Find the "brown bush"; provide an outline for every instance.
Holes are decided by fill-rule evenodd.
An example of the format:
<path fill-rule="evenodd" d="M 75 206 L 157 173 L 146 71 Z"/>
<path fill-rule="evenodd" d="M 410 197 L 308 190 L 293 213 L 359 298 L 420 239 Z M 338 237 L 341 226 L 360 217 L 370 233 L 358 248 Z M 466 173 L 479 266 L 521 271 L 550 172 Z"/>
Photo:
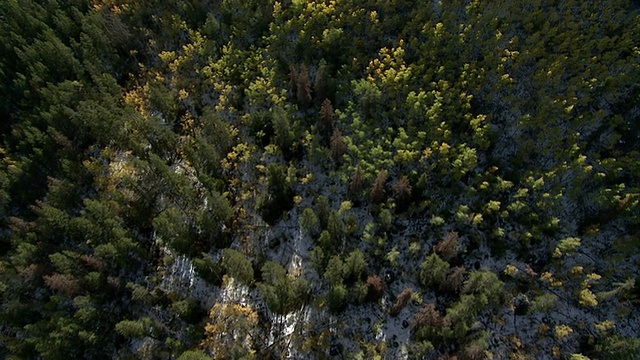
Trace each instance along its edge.
<path fill-rule="evenodd" d="M 369 275 L 366 281 L 367 293 L 366 300 L 371 301 L 376 301 L 381 298 L 384 292 L 384 282 L 379 276 L 375 275 Z"/>
<path fill-rule="evenodd" d="M 381 170 L 376 177 L 370 193 L 371 199 L 374 204 L 380 204 L 386 200 L 386 195 L 385 186 L 388 176 L 387 172 L 385 170 Z"/>
<path fill-rule="evenodd" d="M 318 131 L 322 136 L 327 137 L 331 134 L 334 127 L 335 119 L 335 115 L 333 107 L 331 102 L 329 99 L 325 99 L 322 104 L 320 109 L 319 116 Z"/>
<path fill-rule="evenodd" d="M 439 357 L 438 360 L 457 360 L 457 356 L 452 354 L 446 354 Z"/>
<path fill-rule="evenodd" d="M 346 144 L 344 143 L 344 139 L 339 129 L 335 128 L 330 142 L 331 154 L 333 158 L 336 162 L 340 162 L 342 156 L 347 150 Z"/>
<path fill-rule="evenodd" d="M 447 289 L 451 290 L 456 292 L 460 290 L 463 284 L 464 280 L 464 276 L 466 273 L 466 269 L 463 267 L 456 267 L 447 275 L 446 285 Z"/>
<path fill-rule="evenodd" d="M 358 193 L 363 188 L 364 182 L 364 173 L 360 164 L 358 164 L 351 177 L 351 180 L 349 186 L 349 192 L 354 195 Z"/>
<path fill-rule="evenodd" d="M 415 314 L 414 318 L 416 326 L 420 326 L 427 325 L 435 327 L 440 327 L 444 326 L 444 319 L 442 315 L 436 308 L 435 304 L 431 303 L 423 307 Z"/>
<path fill-rule="evenodd" d="M 458 232 L 451 232 L 447 233 L 444 237 L 439 243 L 434 246 L 434 251 L 442 258 L 447 261 L 449 261 L 454 258 L 457 254 L 458 246 Z"/>
<path fill-rule="evenodd" d="M 102 270 L 103 269 L 105 265 L 104 261 L 100 258 L 95 256 L 89 255 L 80 255 L 80 260 L 87 266 L 93 270 L 98 271 Z"/>
<path fill-rule="evenodd" d="M 411 288 L 405 288 L 398 296 L 395 303 L 394 304 L 391 308 L 389 313 L 393 317 L 397 316 L 400 312 L 408 303 L 411 298 L 413 291 Z"/>
<path fill-rule="evenodd" d="M 485 348 L 479 344 L 475 343 L 471 343 L 464 348 L 462 356 L 462 359 L 467 360 L 478 360 L 483 359 L 486 357 L 484 352 Z"/>
<path fill-rule="evenodd" d="M 76 278 L 71 275 L 55 273 L 50 276 L 43 276 L 45 283 L 50 289 L 64 293 L 69 297 L 73 297 L 81 292 L 81 284 Z"/>
<path fill-rule="evenodd" d="M 311 83 L 307 67 L 305 65 L 301 65 L 297 74 L 296 79 L 297 83 L 296 90 L 296 94 L 299 105 L 301 109 L 308 109 L 312 102 L 311 87 Z"/>
<path fill-rule="evenodd" d="M 409 205 L 411 201 L 412 189 L 409 180 L 406 176 L 402 176 L 397 182 L 394 188 L 394 199 L 395 197 L 397 207 L 395 208 L 400 212 L 405 210 Z"/>
<path fill-rule="evenodd" d="M 291 64 L 289 67 L 290 73 L 289 72 L 290 80 L 290 85 L 292 94 L 296 95 L 297 93 L 297 82 L 298 72 L 295 65 Z"/>
<path fill-rule="evenodd" d="M 42 271 L 43 270 L 41 266 L 36 264 L 31 264 L 23 268 L 22 266 L 16 268 L 18 275 L 19 275 L 28 282 L 32 282 L 39 278 Z"/>
<path fill-rule="evenodd" d="M 34 230 L 36 227 L 36 222 L 28 222 L 20 218 L 16 217 L 9 217 L 8 226 L 11 231 L 17 235 L 22 235 Z"/>

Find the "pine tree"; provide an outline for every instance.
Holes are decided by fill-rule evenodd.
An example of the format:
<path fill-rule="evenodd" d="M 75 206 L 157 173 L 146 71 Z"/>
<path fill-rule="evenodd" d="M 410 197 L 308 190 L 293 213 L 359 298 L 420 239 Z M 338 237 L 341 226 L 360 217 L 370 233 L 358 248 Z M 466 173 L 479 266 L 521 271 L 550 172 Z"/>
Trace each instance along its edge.
<path fill-rule="evenodd" d="M 466 273 L 466 269 L 463 267 L 456 267 L 447 275 L 446 284 L 446 288 L 450 291 L 456 292 L 460 291 L 464 281 L 464 277 Z"/>
<path fill-rule="evenodd" d="M 305 208 L 302 213 L 300 217 L 300 226 L 303 231 L 308 234 L 311 235 L 315 234 L 318 228 L 319 221 L 315 213 L 312 208 Z"/>
<path fill-rule="evenodd" d="M 326 270 L 323 276 L 330 284 L 341 284 L 344 278 L 345 268 L 344 262 L 342 260 L 339 255 L 335 255 L 330 258 L 328 263 L 326 267 Z"/>
<path fill-rule="evenodd" d="M 290 210 L 293 206 L 293 190 L 290 182 L 287 177 L 287 169 L 284 165 L 277 163 L 270 163 L 267 167 L 267 194 L 263 194 L 260 198 L 256 206 L 263 218 L 266 222 L 272 224 L 279 219 L 283 212 Z"/>
<path fill-rule="evenodd" d="M 290 155 L 292 148 L 294 144 L 294 135 L 291 124 L 289 120 L 289 115 L 282 107 L 276 107 L 271 110 L 272 124 L 274 130 L 276 143 L 281 150 L 286 156 Z"/>
<path fill-rule="evenodd" d="M 331 102 L 329 99 L 325 99 L 322 103 L 319 113 L 318 120 L 318 131 L 323 145 L 327 144 L 334 130 L 335 124 L 335 115 L 333 107 Z"/>
<path fill-rule="evenodd" d="M 434 252 L 438 254 L 442 258 L 447 261 L 449 261 L 454 258 L 457 254 L 458 248 L 458 232 L 448 232 L 440 242 L 434 246 Z"/>
<path fill-rule="evenodd" d="M 405 288 L 397 297 L 395 302 L 391 308 L 390 308 L 389 312 L 392 317 L 396 317 L 400 312 L 407 305 L 413 294 L 413 289 L 409 288 Z"/>
<path fill-rule="evenodd" d="M 394 187 L 394 198 L 396 202 L 396 211 L 401 212 L 405 211 L 409 206 L 411 201 L 412 189 L 409 180 L 406 176 L 402 176 L 396 183 Z"/>
<path fill-rule="evenodd" d="M 307 66 L 303 64 L 299 68 L 299 70 L 295 77 L 296 83 L 296 95 L 300 109 L 305 110 L 309 108 L 312 104 L 311 82 Z"/>
<path fill-rule="evenodd" d="M 372 187 L 370 193 L 371 201 L 375 204 L 379 204 L 386 201 L 386 191 L 385 189 L 388 176 L 386 170 L 382 170 L 378 172 L 378 173 L 375 179 Z"/>
<path fill-rule="evenodd" d="M 267 261 L 261 270 L 263 282 L 258 285 L 269 308 L 274 312 L 278 314 L 285 314 L 294 310 L 301 305 L 308 290 L 308 284 L 305 280 L 300 278 L 294 279 L 290 279 L 287 275 L 285 270 L 281 265 L 271 261 Z"/>
<path fill-rule="evenodd" d="M 323 106 L 325 101 L 328 101 L 329 95 L 329 80 L 328 66 L 326 61 L 323 58 L 319 63 L 317 68 L 316 73 L 314 84 L 314 91 L 315 95 L 316 103 L 323 101 Z"/>
<path fill-rule="evenodd" d="M 360 280 L 361 277 L 365 274 L 367 263 L 363 253 L 358 249 L 351 252 L 347 257 L 344 262 L 344 277 L 347 282 Z"/>
<path fill-rule="evenodd" d="M 316 198 L 316 207 L 317 211 L 316 211 L 320 225 L 321 229 L 326 230 L 328 225 L 329 217 L 331 213 L 331 206 L 327 197 L 323 195 L 321 195 Z"/>
<path fill-rule="evenodd" d="M 344 228 L 344 224 L 342 220 L 336 211 L 332 211 L 329 216 L 327 224 L 327 230 L 331 238 L 331 244 L 326 244 L 325 249 L 333 249 L 335 250 L 344 246 L 343 242 L 345 239 Z"/>
<path fill-rule="evenodd" d="M 347 303 L 348 291 L 345 285 L 341 283 L 338 283 L 333 285 L 327 296 L 327 303 L 331 311 L 336 312 L 343 310 Z"/>
<path fill-rule="evenodd" d="M 436 253 L 431 253 L 420 266 L 419 277 L 420 282 L 425 286 L 440 286 L 444 285 L 446 278 L 448 272 L 450 267 L 449 263 L 441 259 Z"/>
<path fill-rule="evenodd" d="M 351 177 L 349 185 L 349 193 L 352 198 L 357 198 L 358 194 L 360 193 L 364 186 L 364 173 L 360 164 L 358 164 L 355 169 Z"/>
<path fill-rule="evenodd" d="M 441 313 L 436 309 L 436 304 L 430 303 L 421 308 L 415 315 L 414 318 L 415 323 L 418 327 L 426 325 L 433 327 L 439 328 L 445 325 L 443 317 Z"/>
<path fill-rule="evenodd" d="M 338 128 L 334 128 L 333 134 L 331 138 L 330 144 L 331 148 L 331 153 L 332 157 L 337 164 L 341 163 L 342 156 L 347 150 L 346 144 L 345 144 L 343 136 Z"/>
<path fill-rule="evenodd" d="M 209 321 L 205 327 L 205 337 L 202 343 L 203 348 L 213 353 L 215 359 L 226 359 L 230 357 L 237 357 L 252 358 L 258 344 L 255 343 L 257 336 L 256 332 L 259 321 L 258 315 L 256 311 L 250 307 L 239 304 L 226 304 L 216 303 L 211 309 L 209 315 Z"/>
<path fill-rule="evenodd" d="M 289 66 L 289 84 L 292 95 L 297 97 L 298 91 L 298 72 L 295 65 L 291 64 Z"/>
<path fill-rule="evenodd" d="M 223 251 L 222 258 L 223 265 L 224 265 L 228 274 L 241 283 L 247 285 L 251 285 L 254 280 L 254 274 L 253 267 L 250 260 L 248 260 L 241 252 L 228 248 Z"/>
<path fill-rule="evenodd" d="M 371 275 L 367 277 L 366 285 L 367 287 L 367 294 L 366 299 L 369 301 L 376 301 L 382 297 L 384 293 L 384 288 L 385 288 L 383 280 L 379 276 L 375 275 Z"/>

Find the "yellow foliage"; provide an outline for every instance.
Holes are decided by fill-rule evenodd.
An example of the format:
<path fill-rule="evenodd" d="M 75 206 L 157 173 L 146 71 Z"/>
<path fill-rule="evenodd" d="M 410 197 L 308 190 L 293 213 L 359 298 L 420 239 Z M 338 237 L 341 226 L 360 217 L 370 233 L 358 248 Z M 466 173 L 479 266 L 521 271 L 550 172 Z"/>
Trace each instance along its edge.
<path fill-rule="evenodd" d="M 615 324 L 613 321 L 609 320 L 604 320 L 604 321 L 593 324 L 597 331 L 604 335 L 606 333 L 610 330 L 614 329 L 615 328 Z"/>
<path fill-rule="evenodd" d="M 600 275 L 595 273 L 591 273 L 587 275 L 587 280 L 590 282 L 599 280 L 603 277 Z"/>
<path fill-rule="evenodd" d="M 203 347 L 211 351 L 214 355 L 214 359 L 225 359 L 232 355 L 243 354 L 252 358 L 253 351 L 252 346 L 253 332 L 258 323 L 258 315 L 251 307 L 238 304 L 224 304 L 216 303 L 212 308 L 210 312 L 210 321 L 205 327 L 205 338 L 202 343 Z"/>
<path fill-rule="evenodd" d="M 584 268 L 581 266 L 574 266 L 571 270 L 571 274 L 575 275 L 583 273 Z"/>
<path fill-rule="evenodd" d="M 580 298 L 579 303 L 584 306 L 588 306 L 593 307 L 597 305 L 598 303 L 596 297 L 590 289 L 586 288 L 585 288 L 580 291 Z"/>
<path fill-rule="evenodd" d="M 509 276 L 513 276 L 517 275 L 519 271 L 518 268 L 513 265 L 509 264 L 508 264 L 503 271 L 504 274 Z"/>
<path fill-rule="evenodd" d="M 567 325 L 563 324 L 562 324 L 555 326 L 554 330 L 555 336 L 558 340 L 563 340 L 570 336 L 573 332 L 573 329 Z"/>
<path fill-rule="evenodd" d="M 541 336 L 545 336 L 550 330 L 551 329 L 549 325 L 545 323 L 541 323 L 538 327 L 538 332 L 540 335 Z"/>

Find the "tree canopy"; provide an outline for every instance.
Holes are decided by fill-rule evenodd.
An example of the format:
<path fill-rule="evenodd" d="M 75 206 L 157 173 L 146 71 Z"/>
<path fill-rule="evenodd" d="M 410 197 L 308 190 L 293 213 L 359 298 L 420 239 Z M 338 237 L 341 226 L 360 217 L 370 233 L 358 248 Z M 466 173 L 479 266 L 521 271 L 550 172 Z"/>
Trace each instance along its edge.
<path fill-rule="evenodd" d="M 0 357 L 50 359 L 87 358 L 402 358 L 636 358 L 640 352 L 638 270 L 640 258 L 640 9 L 637 1 L 534 1 L 526 3 L 470 0 L 436 1 L 163 1 L 9 0 L 0 2 L 0 303 Z"/>

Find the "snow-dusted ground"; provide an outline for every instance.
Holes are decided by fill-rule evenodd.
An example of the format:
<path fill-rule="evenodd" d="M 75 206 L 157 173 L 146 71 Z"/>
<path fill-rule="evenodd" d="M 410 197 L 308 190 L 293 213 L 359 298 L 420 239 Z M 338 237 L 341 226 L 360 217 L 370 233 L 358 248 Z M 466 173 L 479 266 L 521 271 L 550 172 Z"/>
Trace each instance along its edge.
<path fill-rule="evenodd" d="M 503 305 L 481 312 L 473 329 L 487 331 L 491 334 L 489 350 L 495 358 L 506 358 L 526 345 L 528 353 L 538 354 L 538 358 L 550 358 L 553 346 L 561 347 L 564 353 L 578 352 L 580 344 L 579 332 L 594 334 L 593 324 L 607 320 L 614 320 L 616 332 L 623 336 L 636 337 L 640 335 L 639 318 L 631 311 L 625 311 L 631 307 L 616 298 L 603 301 L 595 308 L 580 305 L 577 293 L 580 288 L 566 286 L 554 287 L 539 278 L 542 272 L 549 271 L 560 279 L 574 285 L 580 284 L 580 280 L 568 280 L 567 270 L 575 266 L 584 266 L 585 274 L 609 271 L 612 259 L 604 258 L 614 241 L 624 229 L 624 224 L 615 221 L 602 227 L 597 235 L 584 237 L 576 255 L 548 264 L 536 273 L 510 249 L 497 258 L 477 230 L 467 226 L 464 231 L 454 220 L 439 227 L 428 224 L 432 215 L 454 210 L 460 205 L 473 203 L 474 199 L 464 194 L 450 194 L 445 192 L 440 200 L 441 207 L 419 216 L 396 216 L 394 230 L 388 236 L 386 248 L 397 247 L 400 255 L 395 266 L 386 261 L 369 265 L 369 273 L 383 277 L 387 271 L 393 271 L 396 280 L 387 282 L 385 293 L 380 302 L 349 306 L 339 314 L 332 314 L 326 307 L 314 302 L 284 316 L 271 314 L 262 301 L 259 291 L 231 280 L 221 289 L 207 284 L 197 276 L 189 259 L 163 250 L 173 261 L 165 270 L 161 285 L 166 290 L 175 291 L 200 301 L 203 307 L 208 309 L 215 303 L 247 305 L 266 314 L 271 323 L 266 325 L 264 347 L 279 346 L 281 356 L 292 359 L 305 358 L 307 354 L 300 349 L 301 339 L 311 335 L 311 331 L 328 330 L 331 335 L 331 345 L 340 345 L 340 357 L 365 357 L 371 355 L 365 344 L 375 344 L 385 359 L 405 359 L 409 357 L 408 348 L 412 341 L 413 316 L 423 305 L 437 302 L 440 295 L 435 291 L 422 289 L 417 282 L 417 272 L 424 257 L 447 231 L 458 231 L 460 235 L 459 249 L 462 264 L 467 270 L 485 269 L 500 275 L 509 264 L 519 270 L 518 278 L 530 283 L 528 289 L 517 288 L 507 277 Z M 313 298 L 321 298 L 328 290 L 324 280 L 311 268 L 309 252 L 317 243 L 300 229 L 299 219 L 302 210 L 313 205 L 314 200 L 319 194 L 328 197 L 334 211 L 340 207 L 340 201 L 347 198 L 344 184 L 324 167 L 313 163 L 300 164 L 298 178 L 313 173 L 313 178 L 306 184 L 296 184 L 294 191 L 301 197 L 299 203 L 274 226 L 267 226 L 253 212 L 247 215 L 253 233 L 248 236 L 252 244 L 265 258 L 283 265 L 291 277 L 302 276 L 310 282 Z M 577 230 L 577 215 L 594 209 L 588 201 L 580 207 L 573 200 L 564 195 L 547 215 L 559 217 L 564 227 L 560 234 L 539 241 L 553 244 L 563 236 L 574 236 Z M 517 297 L 531 300 L 544 293 L 557 295 L 557 300 L 553 309 L 516 315 L 514 301 Z M 393 304 L 395 297 L 406 288 L 411 288 L 423 302 L 411 301 L 395 318 L 387 311 Z M 620 282 L 634 275 L 640 255 L 627 257 L 615 270 Z M 367 206 L 353 208 L 347 212 L 356 218 L 361 227 L 375 220 Z M 567 325 L 576 331 L 561 341 L 554 335 L 554 328 L 559 325 Z M 560 183 L 568 187 L 572 185 L 574 173 L 567 171 L 558 178 Z M 418 239 L 421 245 L 419 256 L 413 256 L 408 249 L 411 239 Z M 507 233 L 524 231 L 520 224 L 500 223 Z M 505 130 L 503 142 L 508 143 L 517 136 L 517 128 Z M 249 171 L 241 171 L 241 181 L 255 184 L 254 174 Z M 375 245 L 362 242 L 356 245 L 349 243 L 345 247 L 369 250 Z M 612 290 L 612 284 L 593 284 L 594 292 Z M 248 199 L 244 209 L 253 210 L 253 199 Z M 508 151 L 498 155 L 509 159 L 513 154 Z M 540 248 L 541 255 L 554 249 Z M 337 353 L 328 347 L 324 354 Z"/>

